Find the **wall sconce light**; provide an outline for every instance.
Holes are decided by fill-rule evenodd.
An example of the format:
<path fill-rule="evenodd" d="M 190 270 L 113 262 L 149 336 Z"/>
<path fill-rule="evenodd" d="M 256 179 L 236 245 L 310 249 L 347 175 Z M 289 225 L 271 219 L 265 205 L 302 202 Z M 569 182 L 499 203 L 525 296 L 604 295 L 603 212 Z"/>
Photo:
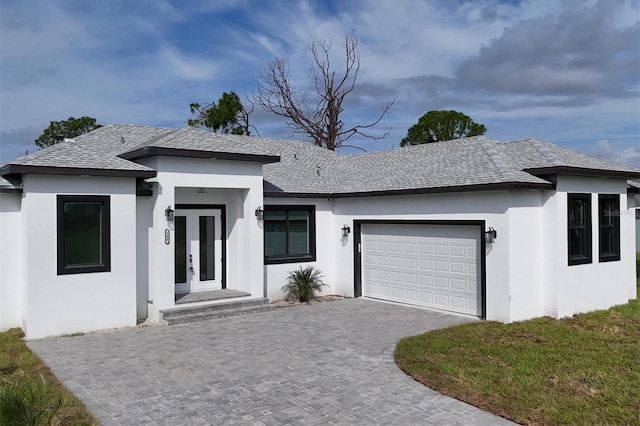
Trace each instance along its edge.
<path fill-rule="evenodd" d="M 261 221 L 264 220 L 264 211 L 260 205 L 255 211 L 255 215 L 257 219 L 257 220 Z"/>
<path fill-rule="evenodd" d="M 351 231 L 349 226 L 345 224 L 344 224 L 342 228 L 342 236 L 347 238 L 350 232 Z"/>
<path fill-rule="evenodd" d="M 493 243 L 497 236 L 497 232 L 493 227 L 489 227 L 489 229 L 485 232 L 485 236 L 486 242 L 491 243 Z"/>
<path fill-rule="evenodd" d="M 174 219 L 174 210 L 170 208 L 172 207 L 170 206 L 168 206 L 165 210 L 165 216 L 168 222 L 169 221 L 173 221 Z"/>

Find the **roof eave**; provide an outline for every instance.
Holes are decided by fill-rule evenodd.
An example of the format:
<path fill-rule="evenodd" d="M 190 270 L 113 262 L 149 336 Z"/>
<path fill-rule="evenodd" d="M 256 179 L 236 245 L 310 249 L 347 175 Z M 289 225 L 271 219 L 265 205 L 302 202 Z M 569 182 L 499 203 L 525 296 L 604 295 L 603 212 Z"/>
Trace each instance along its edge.
<path fill-rule="evenodd" d="M 483 191 L 506 190 L 551 190 L 555 189 L 555 183 L 504 182 L 506 183 L 500 183 L 469 185 L 429 188 L 387 190 L 359 192 L 329 193 L 297 192 L 288 192 L 264 191 L 264 198 L 341 198 L 364 197 L 386 196 L 409 195 L 469 192 Z"/>
<path fill-rule="evenodd" d="M 589 177 L 597 177 L 630 178 L 640 178 L 640 172 L 597 169 L 563 166 L 556 166 L 552 167 L 530 168 L 524 169 L 524 171 L 535 176 L 558 175 L 569 175 Z"/>
<path fill-rule="evenodd" d="M 0 176 L 11 175 L 34 174 L 62 175 L 73 176 L 93 176 L 116 177 L 143 178 L 153 178 L 158 173 L 154 170 L 138 170 L 116 169 L 84 168 L 23 165 L 9 164 L 0 169 Z"/>
<path fill-rule="evenodd" d="M 144 147 L 139 149 L 121 154 L 118 157 L 128 160 L 135 160 L 157 156 L 165 156 L 189 158 L 214 159 L 241 161 L 258 162 L 264 164 L 280 162 L 280 156 L 272 155 L 248 154 L 198 150 L 180 149 L 161 147 Z"/>

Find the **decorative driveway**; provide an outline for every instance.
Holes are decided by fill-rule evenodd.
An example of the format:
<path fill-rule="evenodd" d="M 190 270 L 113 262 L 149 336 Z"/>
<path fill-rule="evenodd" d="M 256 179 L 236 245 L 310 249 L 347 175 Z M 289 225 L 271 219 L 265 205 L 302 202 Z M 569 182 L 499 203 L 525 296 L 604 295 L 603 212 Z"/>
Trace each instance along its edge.
<path fill-rule="evenodd" d="M 464 317 L 361 299 L 340 300 L 278 309 L 264 313 L 166 327 L 157 325 L 28 342 L 28 346 L 43 359 L 67 387 L 77 395 L 104 425 L 141 425 L 145 424 L 190 425 L 223 424 L 263 425 L 377 424 L 420 425 L 442 424 L 467 425 L 512 424 L 506 420 L 431 390 L 405 376 L 393 362 L 393 348 L 398 338 L 469 321 Z"/>

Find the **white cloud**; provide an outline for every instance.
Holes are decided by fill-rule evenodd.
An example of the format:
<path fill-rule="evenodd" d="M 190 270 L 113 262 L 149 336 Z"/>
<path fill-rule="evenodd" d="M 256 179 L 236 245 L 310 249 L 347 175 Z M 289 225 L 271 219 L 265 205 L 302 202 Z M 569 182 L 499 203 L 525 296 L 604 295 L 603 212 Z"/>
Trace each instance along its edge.
<path fill-rule="evenodd" d="M 180 79 L 189 80 L 213 80 L 216 76 L 217 67 L 215 62 L 195 56 L 191 56 L 183 54 L 179 50 L 172 46 L 162 46 L 158 52 L 160 61 L 158 65 L 159 69 L 165 69 L 173 74 Z"/>
<path fill-rule="evenodd" d="M 368 122 L 377 117 L 380 102 L 398 97 L 398 103 L 378 127 L 383 131 L 392 128 L 391 136 L 378 144 L 363 140 L 363 146 L 385 148 L 398 142 L 423 113 L 433 109 L 456 109 L 487 125 L 489 136 L 504 140 L 535 137 L 589 152 L 599 139 L 606 139 L 622 158 L 634 158 L 640 134 L 640 70 L 637 46 L 639 4 L 637 0 L 615 2 L 546 0 L 453 2 L 446 0 L 367 1 L 363 0 L 318 2 L 307 0 L 291 2 L 267 2 L 255 0 L 196 1 L 158 0 L 91 2 L 72 0 L 62 2 L 0 2 L 0 51 L 2 104 L 0 110 L 2 160 L 6 160 L 4 143 L 15 145 L 23 127 L 43 125 L 72 116 L 91 115 L 102 123 L 121 122 L 174 126 L 186 123 L 189 102 L 215 100 L 224 91 L 234 90 L 240 95 L 256 90 L 256 77 L 274 56 L 288 56 L 295 88 L 308 82 L 305 74 L 311 61 L 306 45 L 321 38 L 333 40 L 331 60 L 338 70 L 342 64 L 341 41 L 346 32 L 359 37 L 362 66 L 356 93 L 347 103 L 345 122 Z M 256 110 L 253 121 L 264 136 L 289 134 L 282 120 Z M 24 142 L 31 149 L 34 142 L 25 136 Z"/>
<path fill-rule="evenodd" d="M 629 165 L 640 169 L 640 146 L 620 148 L 614 146 L 606 139 L 598 140 L 594 151 L 594 155 L 606 159 L 619 163 Z"/>

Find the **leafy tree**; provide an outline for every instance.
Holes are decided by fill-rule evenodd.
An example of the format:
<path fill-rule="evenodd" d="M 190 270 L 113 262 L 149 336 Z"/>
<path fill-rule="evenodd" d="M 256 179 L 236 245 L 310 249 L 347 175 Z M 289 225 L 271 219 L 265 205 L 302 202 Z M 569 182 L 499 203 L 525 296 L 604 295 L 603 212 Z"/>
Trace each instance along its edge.
<path fill-rule="evenodd" d="M 453 110 L 436 110 L 428 112 L 421 117 L 418 122 L 408 129 L 407 136 L 401 140 L 400 146 L 413 145 L 421 144 L 481 135 L 486 132 L 486 127 L 482 124 L 475 123 L 471 118 L 460 112 Z"/>
<path fill-rule="evenodd" d="M 66 138 L 73 138 L 84 134 L 95 129 L 102 127 L 102 125 L 98 124 L 95 118 L 85 116 L 78 118 L 71 117 L 66 120 L 60 121 L 51 121 L 49 127 L 44 130 L 42 135 L 41 135 L 34 141 L 38 147 L 43 148 L 62 142 Z"/>
<path fill-rule="evenodd" d="M 316 145 L 332 150 L 341 147 L 345 141 L 356 134 L 375 139 L 380 139 L 388 135 L 388 132 L 380 137 L 375 137 L 365 133 L 364 130 L 377 125 L 396 100 L 381 105 L 382 111 L 376 120 L 368 124 L 348 126 L 341 120 L 341 115 L 344 111 L 343 101 L 354 89 L 360 67 L 360 58 L 357 50 L 358 40 L 353 36 L 345 35 L 343 44 L 345 56 L 345 70 L 340 74 L 331 68 L 329 53 L 331 46 L 329 42 L 322 40 L 317 43 L 311 43 L 308 48 L 312 55 L 313 61 L 307 74 L 315 90 L 315 94 L 298 93 L 292 88 L 289 76 L 289 66 L 288 59 L 283 57 L 276 58 L 268 64 L 264 72 L 258 76 L 259 84 L 258 92 L 253 94 L 253 101 L 266 110 L 286 119 L 287 125 L 293 129 L 293 134 L 300 133 L 309 136 Z"/>
<path fill-rule="evenodd" d="M 212 103 L 203 107 L 198 103 L 190 103 L 190 109 L 191 113 L 197 116 L 195 119 L 189 119 L 187 124 L 191 126 L 208 129 L 215 133 L 228 133 L 242 135 L 250 135 L 249 126 L 249 115 L 252 111 L 247 111 L 241 101 L 239 96 L 234 92 L 224 92 L 217 103 Z"/>

